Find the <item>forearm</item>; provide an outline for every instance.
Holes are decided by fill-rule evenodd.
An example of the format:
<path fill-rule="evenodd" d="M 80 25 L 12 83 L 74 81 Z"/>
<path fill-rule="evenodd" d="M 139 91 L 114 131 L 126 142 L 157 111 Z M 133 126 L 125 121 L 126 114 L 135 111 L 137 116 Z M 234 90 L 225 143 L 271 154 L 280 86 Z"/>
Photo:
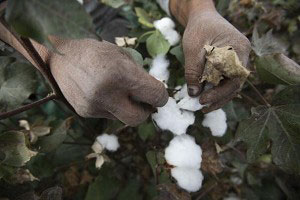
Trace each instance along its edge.
<path fill-rule="evenodd" d="M 189 19 L 193 14 L 197 12 L 208 11 L 216 11 L 215 7 L 214 2 L 213 0 L 170 0 L 169 4 L 169 8 L 171 13 L 179 22 L 181 24 L 184 26 L 186 26 Z"/>

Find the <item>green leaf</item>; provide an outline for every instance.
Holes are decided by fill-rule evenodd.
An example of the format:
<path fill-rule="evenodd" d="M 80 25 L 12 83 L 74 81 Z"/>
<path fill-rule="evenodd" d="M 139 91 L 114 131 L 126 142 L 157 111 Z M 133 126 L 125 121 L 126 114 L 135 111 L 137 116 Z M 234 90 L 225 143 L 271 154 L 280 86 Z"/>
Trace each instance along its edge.
<path fill-rule="evenodd" d="M 141 194 L 139 194 L 139 189 L 141 184 L 136 180 L 132 179 L 131 181 L 130 179 L 123 190 L 121 190 L 120 194 L 119 194 L 117 199 L 120 200 L 129 200 L 127 199 L 136 200 L 143 199 Z"/>
<path fill-rule="evenodd" d="M 170 51 L 171 54 L 174 55 L 181 64 L 182 65 L 184 65 L 185 62 L 183 52 L 182 45 L 180 44 L 177 46 L 173 47 Z"/>
<path fill-rule="evenodd" d="M 19 106 L 35 91 L 37 85 L 35 69 L 30 65 L 26 63 L 16 62 L 8 65 L 9 61 L 4 57 L 0 57 L 0 107 L 2 112 L 8 110 L 10 110 Z"/>
<path fill-rule="evenodd" d="M 85 200 L 108 200 L 113 199 L 116 195 L 119 189 L 119 184 L 118 180 L 114 177 L 113 177 L 111 168 L 103 167 L 102 166 L 101 171 L 101 172 L 97 177 L 94 182 L 90 184 L 86 195 Z"/>
<path fill-rule="evenodd" d="M 136 50 L 132 48 L 129 48 L 123 47 L 124 50 L 131 55 L 131 56 L 137 64 L 143 66 L 143 58 L 141 54 Z"/>
<path fill-rule="evenodd" d="M 252 109 L 252 114 L 251 118 L 243 121 L 240 124 L 237 131 L 237 137 L 246 143 L 248 147 L 247 154 L 247 159 L 249 162 L 253 162 L 257 159 L 264 153 L 266 152 L 268 145 L 269 137 L 268 139 L 267 130 L 267 124 L 270 118 L 270 114 L 265 106 L 263 106 Z"/>
<path fill-rule="evenodd" d="M 139 23 L 149 28 L 153 28 L 154 27 L 151 20 L 150 16 L 148 14 L 144 9 L 136 7 L 135 10 L 136 14 L 138 18 Z"/>
<path fill-rule="evenodd" d="M 154 151 L 148 151 L 146 154 L 146 156 L 147 160 L 151 167 L 153 174 L 156 180 L 157 177 L 155 176 L 157 175 L 156 170 L 157 165 L 156 152 Z"/>
<path fill-rule="evenodd" d="M 68 118 L 60 124 L 57 128 L 52 131 L 51 135 L 43 137 L 37 142 L 37 146 L 39 146 L 40 152 L 50 152 L 56 149 L 65 139 L 66 138 L 68 129 L 70 128 L 71 122 L 73 118 Z"/>
<path fill-rule="evenodd" d="M 93 23 L 91 17 L 87 14 L 82 6 L 75 0 L 21 0 L 23 1 L 15 0 L 8 1 L 5 18 L 7 22 L 13 27 L 16 32 L 25 37 L 29 37 L 41 43 L 51 47 L 49 36 L 54 35 L 66 38 L 75 38 L 94 37 Z"/>
<path fill-rule="evenodd" d="M 153 137 L 155 134 L 155 128 L 153 124 L 154 123 L 144 123 L 140 125 L 139 125 L 138 129 L 138 133 L 140 137 L 143 141 L 145 141 L 149 138 Z"/>
<path fill-rule="evenodd" d="M 102 2 L 103 3 L 110 6 L 114 8 L 118 8 L 125 4 L 125 0 L 101 0 Z"/>
<path fill-rule="evenodd" d="M 274 98 L 272 107 L 261 106 L 253 109 L 251 118 L 243 121 L 240 125 L 237 132 L 237 138 L 245 142 L 248 145 L 247 158 L 249 162 L 253 162 L 261 156 L 267 150 L 270 140 L 272 141 L 272 146 L 271 150 L 273 161 L 283 169 L 296 174 L 300 174 L 300 85 L 287 88 L 275 96 Z"/>
<path fill-rule="evenodd" d="M 165 54 L 169 51 L 170 47 L 170 45 L 169 43 L 159 31 L 155 31 L 146 41 L 146 45 L 148 53 L 153 57 L 154 57 L 160 54 Z"/>
<path fill-rule="evenodd" d="M 300 84 L 300 66 L 295 62 L 282 54 L 277 54 L 273 55 L 269 55 L 255 58 L 255 62 L 257 71 L 261 79 L 267 82 L 272 84 L 276 84 L 295 85 Z"/>
<path fill-rule="evenodd" d="M 10 131 L 4 133 L 0 135 L 0 152 L 5 154 L 5 158 L 1 160 L 0 164 L 5 164 L 10 166 L 19 167 L 24 166 L 26 162 L 28 162 L 31 158 L 32 157 L 36 155 L 36 152 L 29 150 L 26 145 L 24 133 L 17 131 Z"/>

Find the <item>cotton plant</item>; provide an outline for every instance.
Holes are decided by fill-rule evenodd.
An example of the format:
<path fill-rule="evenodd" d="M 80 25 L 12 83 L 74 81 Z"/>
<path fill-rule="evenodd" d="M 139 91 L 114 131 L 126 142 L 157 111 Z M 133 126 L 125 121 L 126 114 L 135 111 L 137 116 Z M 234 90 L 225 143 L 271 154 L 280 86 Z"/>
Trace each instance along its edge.
<path fill-rule="evenodd" d="M 119 144 L 117 136 L 116 136 L 112 134 L 110 135 L 105 133 L 97 137 L 93 145 L 92 146 L 93 153 L 90 154 L 85 158 L 89 159 L 96 158 L 95 167 L 98 169 L 100 169 L 104 163 L 105 161 L 109 161 L 108 157 L 104 155 L 104 150 L 113 151 L 111 152 L 117 151 L 120 145 Z"/>
<path fill-rule="evenodd" d="M 168 101 L 165 106 L 158 108 L 156 113 L 152 114 L 152 118 L 156 124 L 160 129 L 169 131 L 173 133 L 175 137 L 170 142 L 168 146 L 165 150 L 165 161 L 172 167 L 171 171 L 171 175 L 177 182 L 179 186 L 189 192 L 196 192 L 201 188 L 203 179 L 204 179 L 200 169 L 202 160 L 202 151 L 200 146 L 196 144 L 195 140 L 193 137 L 186 134 L 187 128 L 195 122 L 195 117 L 194 112 L 202 109 L 206 105 L 201 105 L 199 101 L 199 97 L 189 97 L 186 85 L 175 87 L 177 91 L 173 97 L 169 97 Z M 221 109 L 220 109 L 204 115 L 204 119 L 202 125 L 209 128 L 213 136 L 222 137 L 225 133 L 227 128 L 225 112 Z M 175 23 L 170 18 L 166 17 L 154 22 L 154 27 L 159 30 L 171 46 L 177 44 L 180 39 L 180 35 L 175 30 Z M 167 86 L 169 75 L 168 66 L 169 68 L 169 61 L 167 60 L 165 55 L 159 55 L 154 58 L 150 67 L 149 74 L 161 81 Z"/>

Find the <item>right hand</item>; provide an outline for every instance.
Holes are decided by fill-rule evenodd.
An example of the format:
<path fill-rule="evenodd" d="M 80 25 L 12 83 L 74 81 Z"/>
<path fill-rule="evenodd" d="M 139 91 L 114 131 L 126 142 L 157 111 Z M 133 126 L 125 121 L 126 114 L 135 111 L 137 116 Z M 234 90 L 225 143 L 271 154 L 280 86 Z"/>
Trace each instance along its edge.
<path fill-rule="evenodd" d="M 168 94 L 163 84 L 151 76 L 140 66 L 138 66 L 131 56 L 115 45 L 105 41 L 100 42 L 92 39 L 83 39 L 81 40 L 64 40 L 57 46 L 57 50 L 62 54 L 51 53 L 47 62 L 50 64 L 51 71 L 62 92 L 67 100 L 73 107 L 78 114 L 83 117 L 118 119 L 127 125 L 135 126 L 147 119 L 153 110 L 153 107 L 160 107 L 165 105 L 168 99 Z"/>

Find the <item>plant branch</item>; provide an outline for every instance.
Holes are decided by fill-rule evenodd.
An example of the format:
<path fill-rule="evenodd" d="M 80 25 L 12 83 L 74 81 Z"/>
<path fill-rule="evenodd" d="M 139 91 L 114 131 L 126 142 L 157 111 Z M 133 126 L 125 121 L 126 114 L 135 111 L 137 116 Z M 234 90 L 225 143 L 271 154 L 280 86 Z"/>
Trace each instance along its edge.
<path fill-rule="evenodd" d="M 52 93 L 50 94 L 46 97 L 37 101 L 20 107 L 14 110 L 2 113 L 0 113 L 0 120 L 7 118 L 20 113 L 26 111 L 30 109 L 41 105 L 48 102 L 48 101 L 56 99 L 57 96 L 54 94 Z"/>
<path fill-rule="evenodd" d="M 247 82 L 250 86 L 261 99 L 264 103 L 266 106 L 271 107 L 271 105 L 269 103 L 263 96 L 255 86 L 247 79 Z"/>
<path fill-rule="evenodd" d="M 242 97 L 242 98 L 246 99 L 246 100 L 250 102 L 248 103 L 254 104 L 252 105 L 257 106 L 261 105 L 254 100 L 254 99 L 247 95 L 241 92 L 239 93 Z"/>

